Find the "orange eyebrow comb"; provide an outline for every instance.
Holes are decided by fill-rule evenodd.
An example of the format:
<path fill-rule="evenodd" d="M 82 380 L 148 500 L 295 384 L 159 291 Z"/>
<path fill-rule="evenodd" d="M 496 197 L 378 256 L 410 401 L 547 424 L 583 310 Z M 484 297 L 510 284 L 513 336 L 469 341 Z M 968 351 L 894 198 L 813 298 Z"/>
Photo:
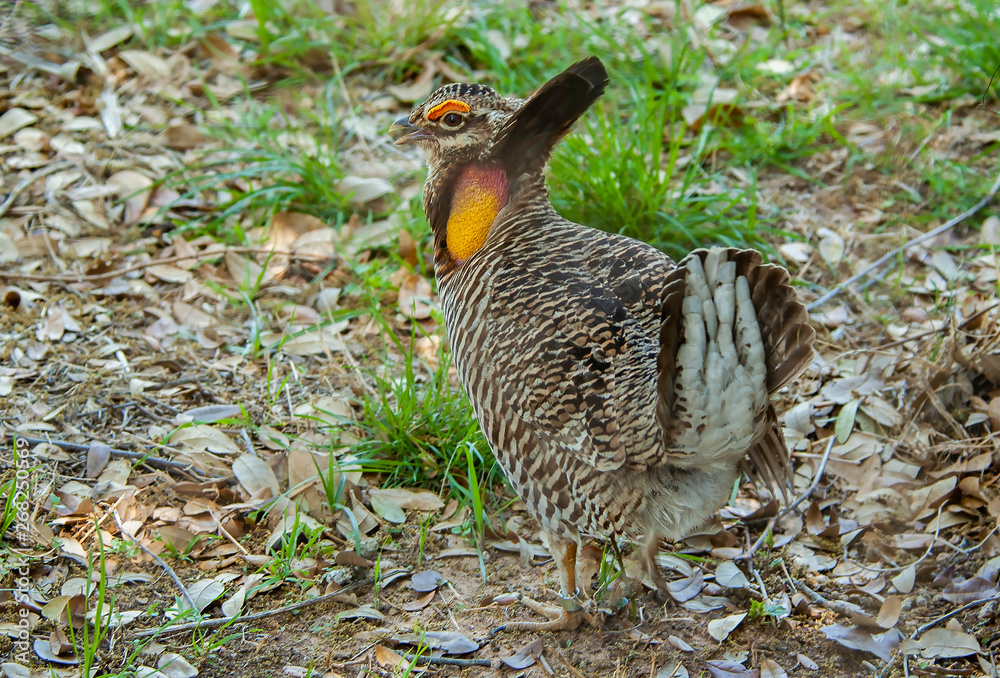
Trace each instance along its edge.
<path fill-rule="evenodd" d="M 455 111 L 465 113 L 470 111 L 469 105 L 463 102 L 455 100 L 447 100 L 435 106 L 428 111 L 426 115 L 427 119 L 434 122 L 448 112 Z"/>

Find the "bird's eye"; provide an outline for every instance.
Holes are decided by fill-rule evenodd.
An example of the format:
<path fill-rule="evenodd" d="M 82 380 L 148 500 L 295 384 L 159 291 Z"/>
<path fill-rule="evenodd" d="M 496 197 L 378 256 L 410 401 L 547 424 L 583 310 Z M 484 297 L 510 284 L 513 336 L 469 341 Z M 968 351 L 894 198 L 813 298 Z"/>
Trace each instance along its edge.
<path fill-rule="evenodd" d="M 461 125 L 464 121 L 463 117 L 459 114 L 454 112 L 449 112 L 442 118 L 442 122 L 447 126 L 452 127 L 457 127 Z"/>

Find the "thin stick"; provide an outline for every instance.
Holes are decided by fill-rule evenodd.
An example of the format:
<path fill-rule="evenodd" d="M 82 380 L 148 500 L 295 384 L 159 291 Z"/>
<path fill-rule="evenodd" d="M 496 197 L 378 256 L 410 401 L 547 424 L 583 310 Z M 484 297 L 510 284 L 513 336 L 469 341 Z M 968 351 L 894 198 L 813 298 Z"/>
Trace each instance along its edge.
<path fill-rule="evenodd" d="M 190 606 L 192 610 L 198 611 L 197 605 L 191 595 L 173 569 L 164 561 L 141 542 L 132 535 L 125 531 L 116 508 L 111 510 L 112 514 L 121 534 L 137 545 L 149 556 L 164 570 L 165 570 L 181 591 Z"/>
<path fill-rule="evenodd" d="M 403 657 L 408 661 L 414 662 L 418 664 L 439 665 L 462 666 L 468 667 L 475 666 L 492 667 L 492 662 L 488 659 L 465 659 L 444 657 L 416 656 L 404 654 Z"/>
<path fill-rule="evenodd" d="M 550 648 L 563 665 L 577 678 L 586 678 L 563 654 L 558 648 L 554 646 Z"/>
<path fill-rule="evenodd" d="M 853 620 L 855 615 L 868 616 L 863 608 L 854 604 L 836 600 L 829 600 L 807 586 L 797 579 L 792 578 L 794 585 L 812 601 L 834 612 Z"/>
<path fill-rule="evenodd" d="M 968 603 L 936 618 L 918 628 L 910 637 L 912 639 L 932 628 L 941 622 L 946 620 L 969 609 L 994 601 L 1000 601 L 1000 592 L 991 597 L 982 599 Z"/>
<path fill-rule="evenodd" d="M 143 453 L 133 452 L 118 449 L 110 448 L 110 454 L 126 458 L 142 460 L 151 466 L 165 468 L 174 468 L 191 472 L 191 464 L 187 464 L 157 457 L 147 455 Z M 32 445 L 47 443 L 65 449 L 77 451 L 88 451 L 90 446 L 65 441 L 27 437 L 18 435 L 17 439 Z"/>
<path fill-rule="evenodd" d="M 746 553 L 737 558 L 741 560 L 751 558 L 760 547 L 771 531 L 779 520 L 787 515 L 813 494 L 818 486 L 823 475 L 837 436 L 831 435 L 819 467 L 809 488 L 781 512 L 770 520 L 767 527 Z"/>
<path fill-rule="evenodd" d="M 330 256 L 276 250 L 268 248 L 252 247 L 228 247 L 221 250 L 210 250 L 189 254 L 150 260 L 119 269 L 97 274 L 62 274 L 52 275 L 12 273 L 0 270 L 0 279 L 58 282 L 70 283 L 85 282 L 95 282 L 114 278 L 128 273 L 145 269 L 157 265 L 174 263 L 187 260 L 197 260 L 221 257 L 228 253 L 250 253 L 269 254 L 286 256 L 317 261 L 330 261 Z"/>
<path fill-rule="evenodd" d="M 942 615 L 919 627 L 908 637 L 912 640 L 941 622 L 951 618 L 969 609 L 988 603 L 996 601 L 1000 601 L 1000 593 L 989 598 L 973 601 Z M 894 664 L 897 655 L 893 655 L 891 659 L 883 669 L 877 678 L 882 678 L 887 675 Z"/>
<path fill-rule="evenodd" d="M 984 198 L 971 208 L 940 226 L 892 250 L 867 267 L 842 282 L 817 299 L 806 306 L 807 310 L 811 311 L 826 302 L 834 298 L 849 286 L 870 274 L 892 259 L 906 248 L 923 242 L 943 233 L 975 214 L 992 201 L 997 192 L 1000 191 L 1000 174 L 989 190 Z"/>
<path fill-rule="evenodd" d="M 275 615 L 293 611 L 307 607 L 317 603 L 326 601 L 371 583 L 372 579 L 368 577 L 343 587 L 335 591 L 275 609 L 247 615 L 217 618 L 177 625 L 139 631 L 135 633 L 133 637 L 150 637 L 197 629 L 206 629 L 238 623 L 253 621 Z"/>
<path fill-rule="evenodd" d="M 64 169 L 68 169 L 74 166 L 72 162 L 64 161 L 49 165 L 33 172 L 27 177 L 18 183 L 13 187 L 5 200 L 0 205 L 0 217 L 4 216 L 13 204 L 19 194 L 29 187 L 40 178 Z"/>

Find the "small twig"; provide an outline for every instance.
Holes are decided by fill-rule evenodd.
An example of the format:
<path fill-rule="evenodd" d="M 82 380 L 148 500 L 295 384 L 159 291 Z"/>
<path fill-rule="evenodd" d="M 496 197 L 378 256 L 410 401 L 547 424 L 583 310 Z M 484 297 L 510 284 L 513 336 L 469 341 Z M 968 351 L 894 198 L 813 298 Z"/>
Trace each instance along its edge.
<path fill-rule="evenodd" d="M 939 541 L 946 541 L 939 539 L 942 512 L 945 502 L 942 502 L 939 506 L 936 519 L 936 527 L 934 535 L 929 545 L 922 555 L 915 561 L 903 566 L 897 566 L 890 568 L 874 568 L 855 562 L 853 564 L 861 569 L 882 574 L 892 572 L 902 571 L 911 567 L 915 567 L 925 560 L 931 553 L 935 544 Z M 843 558 L 846 563 L 849 560 L 848 551 L 850 544 L 843 545 Z"/>
<path fill-rule="evenodd" d="M 553 646 L 549 648 L 566 668 L 568 671 L 578 678 L 586 678 L 575 666 L 573 666 L 557 647 Z"/>
<path fill-rule="evenodd" d="M 859 272 L 840 283 L 823 295 L 806 306 L 807 310 L 811 311 L 837 296 L 849 286 L 872 273 L 907 248 L 935 237 L 949 230 L 966 219 L 975 214 L 992 201 L 997 192 L 1000 191 L 1000 174 L 987 192 L 986 196 L 970 209 L 955 217 L 944 224 L 892 250 Z"/>
<path fill-rule="evenodd" d="M 970 602 L 938 617 L 919 627 L 909 636 L 909 640 L 913 640 L 938 624 L 959 614 L 969 609 L 994 601 L 1000 601 L 1000 594 L 997 594 L 992 597 Z M 879 674 L 877 678 L 882 678 L 888 675 L 895 662 L 898 655 L 894 655 Z M 905 663 L 907 658 L 904 655 L 904 671 L 907 668 Z"/>
<path fill-rule="evenodd" d="M 244 547 L 225 529 L 219 520 L 218 528 L 219 532 L 242 552 L 246 556 L 250 555 L 249 551 Z M 213 514 L 213 518 L 217 519 L 219 518 Z"/>
<path fill-rule="evenodd" d="M 13 187 L 5 200 L 0 205 L 0 217 L 4 216 L 13 204 L 19 194 L 29 187 L 37 180 L 48 175 L 74 166 L 72 162 L 64 161 L 46 166 L 33 172 L 27 177 L 19 182 Z M 8 276 L 5 272 L 4 276 Z"/>
<path fill-rule="evenodd" d="M 16 0 L 13 6 L 8 14 L 0 25 L 0 37 L 3 37 L 5 34 L 7 26 L 11 19 L 15 16 L 19 9 L 21 4 L 21 0 Z"/>
<path fill-rule="evenodd" d="M 187 260 L 198 260 L 222 257 L 229 253 L 252 254 L 267 254 L 319 261 L 328 261 L 330 256 L 274 250 L 270 248 L 252 247 L 229 247 L 219 250 L 207 250 L 195 253 L 149 260 L 119 269 L 97 274 L 73 274 L 69 273 L 52 275 L 14 273 L 0 270 L 0 279 L 71 283 L 88 282 L 95 282 L 112 279 L 128 273 L 141 270 L 158 265 L 175 263 Z"/>
<path fill-rule="evenodd" d="M 826 468 L 836 436 L 830 436 L 826 449 L 820 463 L 819 467 L 809 488 L 797 498 L 787 507 L 777 515 L 770 519 L 767 527 L 746 553 L 737 558 L 743 560 L 751 558 L 760 547 L 771 532 L 778 521 L 787 515 L 812 495 L 818 486 Z"/>
<path fill-rule="evenodd" d="M 112 509 L 111 514 L 112 514 L 122 536 L 127 538 L 133 543 L 137 545 L 161 567 L 170 576 L 182 593 L 193 611 L 198 611 L 197 605 L 191 595 L 173 569 L 167 563 L 154 553 L 140 541 L 126 531 L 122 524 L 120 517 L 116 509 Z M 99 534 L 97 538 L 101 538 Z"/>
<path fill-rule="evenodd" d="M 814 603 L 821 605 L 827 609 L 853 620 L 856 615 L 867 615 L 863 608 L 854 604 L 836 600 L 830 600 L 825 598 L 813 590 L 797 579 L 793 577 L 791 582 Z"/>
<path fill-rule="evenodd" d="M 986 106 L 986 97 L 992 87 L 993 82 L 1000 70 L 1000 65 L 994 71 L 986 88 L 983 93 L 980 104 L 977 108 L 991 112 L 995 114 L 1000 115 L 998 112 Z"/>
<path fill-rule="evenodd" d="M 475 666 L 492 667 L 492 662 L 488 659 L 465 659 L 445 657 L 417 656 L 403 654 L 402 656 L 408 661 L 414 662 L 418 664 L 459 666 L 468 667 Z"/>
<path fill-rule="evenodd" d="M 770 598 L 766 587 L 762 577 L 757 569 L 753 567 L 753 573 L 757 582 L 760 587 L 762 593 L 763 601 L 769 604 L 772 604 L 772 600 Z"/>
<path fill-rule="evenodd" d="M 909 638 L 914 639 L 919 635 L 932 628 L 941 622 L 951 618 L 969 609 L 994 601 L 1000 601 L 1000 592 L 991 597 L 971 602 L 942 615 L 919 627 Z"/>
<path fill-rule="evenodd" d="M 147 454 L 110 448 L 110 454 L 126 458 L 143 460 L 143 462 L 155 467 L 180 469 L 191 472 L 191 464 L 184 463 L 147 455 Z M 88 451 L 90 446 L 64 441 L 27 437 L 17 435 L 18 440 L 31 444 L 50 444 L 65 449 L 77 451 Z"/>
<path fill-rule="evenodd" d="M 200 621 L 139 631 L 132 635 L 139 638 L 163 635 L 197 629 L 206 629 L 238 623 L 253 621 L 271 616 L 301 609 L 333 598 L 372 583 L 371 576 L 343 587 L 335 591 L 275 609 L 247 615 L 208 619 Z"/>
<path fill-rule="evenodd" d="M 863 350 L 876 351 L 894 347 L 918 340 L 932 335 L 936 336 L 942 334 L 945 328 L 939 328 L 926 331 L 910 337 L 906 337 L 886 344 L 881 344 L 870 349 L 860 349 Z M 1000 306 L 999 302 L 979 311 L 967 318 L 956 327 L 961 330 L 970 323 L 986 313 L 995 309 Z M 946 321 L 951 324 L 951 318 Z"/>

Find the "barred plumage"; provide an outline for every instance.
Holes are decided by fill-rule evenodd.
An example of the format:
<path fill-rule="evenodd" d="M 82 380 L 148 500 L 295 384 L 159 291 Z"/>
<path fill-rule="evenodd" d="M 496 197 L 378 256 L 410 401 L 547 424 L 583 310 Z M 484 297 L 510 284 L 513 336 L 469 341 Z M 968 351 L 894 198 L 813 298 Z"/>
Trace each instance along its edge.
<path fill-rule="evenodd" d="M 540 522 L 559 568 L 563 609 L 524 601 L 553 620 L 534 628 L 574 628 L 584 616 L 575 586 L 575 555 L 580 536 L 627 537 L 647 542 L 646 568 L 660 584 L 652 558 L 662 538 L 679 539 L 701 525 L 727 498 L 742 467 L 758 482 L 785 483 L 788 471 L 787 453 L 769 396 L 810 364 L 813 333 L 784 269 L 762 263 L 759 253 L 728 248 L 697 250 L 678 264 L 646 243 L 577 225 L 561 217 L 549 203 L 543 171 L 553 146 L 603 91 L 608 78 L 602 64 L 593 56 L 557 76 L 526 101 L 501 97 L 486 86 L 446 85 L 394 126 L 399 143 L 417 142 L 426 152 L 429 168 L 424 204 L 435 236 L 435 271 L 455 363 L 485 436 L 516 492 Z"/>

